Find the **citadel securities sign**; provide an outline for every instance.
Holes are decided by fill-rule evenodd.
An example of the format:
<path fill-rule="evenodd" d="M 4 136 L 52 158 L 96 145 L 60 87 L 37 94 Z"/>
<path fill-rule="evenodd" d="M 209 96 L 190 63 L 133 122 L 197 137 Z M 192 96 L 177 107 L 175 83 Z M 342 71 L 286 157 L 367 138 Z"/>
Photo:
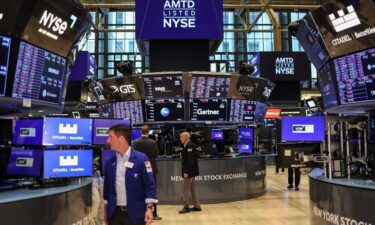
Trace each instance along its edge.
<path fill-rule="evenodd" d="M 139 40 L 166 39 L 200 39 L 219 40 L 223 38 L 223 4 L 222 0 L 209 1 L 195 0 L 136 0 L 136 39 Z"/>

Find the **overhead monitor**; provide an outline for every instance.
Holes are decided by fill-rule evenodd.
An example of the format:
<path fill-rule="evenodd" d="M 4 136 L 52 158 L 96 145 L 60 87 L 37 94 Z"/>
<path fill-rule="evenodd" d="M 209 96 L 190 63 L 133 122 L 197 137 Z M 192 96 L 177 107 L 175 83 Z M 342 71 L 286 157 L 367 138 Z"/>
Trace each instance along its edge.
<path fill-rule="evenodd" d="M 131 130 L 131 137 L 132 141 L 133 141 L 141 137 L 142 135 L 142 133 L 141 129 L 135 129 L 135 128 Z"/>
<path fill-rule="evenodd" d="M 375 142 L 375 110 L 370 110 L 368 113 L 368 140 L 372 141 L 370 142 Z"/>
<path fill-rule="evenodd" d="M 167 75 L 157 76 L 143 76 L 144 87 L 145 93 L 145 98 L 148 99 L 155 99 L 178 98 L 183 98 L 183 84 L 182 75 L 175 75 L 165 74 Z"/>
<path fill-rule="evenodd" d="M 211 139 L 214 140 L 224 140 L 224 135 L 223 131 L 212 130 L 211 135 Z"/>
<path fill-rule="evenodd" d="M 144 122 L 143 113 L 142 101 L 140 100 L 134 100 L 136 101 L 131 101 L 119 102 L 109 103 L 109 109 L 114 118 L 120 118 L 129 119 L 133 122 L 140 123 Z"/>
<path fill-rule="evenodd" d="M 146 116 L 146 120 L 149 122 L 170 121 L 181 121 L 185 120 L 184 107 L 184 103 L 185 105 L 184 99 L 162 99 L 158 100 L 145 100 Z"/>
<path fill-rule="evenodd" d="M 190 93 L 190 98 L 227 98 L 229 90 L 231 79 L 232 78 L 228 75 L 207 75 L 193 74 L 191 82 Z"/>
<path fill-rule="evenodd" d="M 20 42 L 19 50 L 12 92 L 12 98 L 27 99 L 54 104 L 61 104 L 64 98 L 63 94 L 66 83 L 66 68 L 67 66 L 66 59 L 25 42 Z"/>
<path fill-rule="evenodd" d="M 15 120 L 14 123 L 14 127 L 13 144 L 16 145 L 35 146 L 37 145 L 41 146 L 42 145 L 43 133 L 43 120 L 41 119 L 23 119 L 21 120 Z"/>
<path fill-rule="evenodd" d="M 279 118 L 281 113 L 281 109 L 279 108 L 267 108 L 266 111 L 264 118 L 267 119 L 275 119 Z"/>
<path fill-rule="evenodd" d="M 246 153 L 251 154 L 253 151 L 253 145 L 252 141 L 237 141 L 238 151 L 240 153 Z"/>
<path fill-rule="evenodd" d="M 352 103 L 374 101 L 375 99 L 375 47 L 367 50 L 335 59 L 334 64 L 335 69 L 338 88 L 339 96 L 341 104 L 348 104 Z"/>
<path fill-rule="evenodd" d="M 325 140 L 325 117 L 317 117 L 313 116 L 309 117 L 297 116 L 290 116 L 286 117 L 282 117 L 281 122 L 281 132 L 282 136 L 281 138 L 282 142 L 321 142 Z"/>
<path fill-rule="evenodd" d="M 190 99 L 190 120 L 195 121 L 226 121 L 227 119 L 227 99 Z"/>
<path fill-rule="evenodd" d="M 41 170 L 43 159 L 43 151 L 41 150 L 29 150 L 12 148 L 11 151 L 8 163 L 7 171 L 8 175 L 16 175 L 29 176 L 33 176 L 37 177 L 41 175 Z"/>
<path fill-rule="evenodd" d="M 334 72 L 333 63 L 327 63 L 326 65 L 319 70 L 319 82 L 320 92 L 321 92 L 324 105 L 325 109 L 327 109 L 335 106 L 338 105 L 338 96 L 337 98 L 338 92 L 336 83 L 336 80 Z"/>
<path fill-rule="evenodd" d="M 306 102 L 307 106 L 311 109 L 315 109 L 318 108 L 318 104 L 317 104 L 316 100 L 312 99 L 307 99 Z"/>
<path fill-rule="evenodd" d="M 83 177 L 92 176 L 93 172 L 93 150 L 44 150 L 43 171 L 43 178 L 46 179 L 60 178 L 79 177 Z"/>
<path fill-rule="evenodd" d="M 47 146 L 50 145 L 92 145 L 92 119 L 84 119 L 62 118 L 44 118 L 43 135 L 43 145 Z"/>
<path fill-rule="evenodd" d="M 255 122 L 256 109 L 258 102 L 254 101 L 240 100 L 232 100 L 230 110 L 229 121 L 237 122 L 244 121 L 251 122 Z"/>
<path fill-rule="evenodd" d="M 6 85 L 8 74 L 9 59 L 11 47 L 11 38 L 3 36 L 0 36 L 0 96 L 4 96 L 5 94 L 6 89 Z"/>
<path fill-rule="evenodd" d="M 249 128 L 244 127 L 240 127 L 239 129 L 238 127 L 238 137 L 241 139 L 249 140 L 253 140 L 253 134 L 254 136 L 253 129 L 254 128 L 248 127 Z"/>
<path fill-rule="evenodd" d="M 130 126 L 130 122 L 129 120 L 111 119 L 93 119 L 93 139 L 92 144 L 99 145 L 106 145 L 107 143 L 109 128 L 115 125 L 121 124 L 126 126 Z"/>

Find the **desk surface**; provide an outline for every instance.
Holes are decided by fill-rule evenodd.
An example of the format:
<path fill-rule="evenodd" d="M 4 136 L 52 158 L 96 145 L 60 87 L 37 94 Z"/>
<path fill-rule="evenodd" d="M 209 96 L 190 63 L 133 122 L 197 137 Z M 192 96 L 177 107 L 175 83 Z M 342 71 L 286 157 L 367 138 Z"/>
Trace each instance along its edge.
<path fill-rule="evenodd" d="M 329 183 L 334 184 L 351 187 L 358 188 L 366 189 L 375 190 L 375 180 L 353 179 L 355 178 L 350 179 L 344 178 L 337 178 L 329 179 L 324 177 L 324 174 L 323 169 L 318 169 L 318 168 L 309 173 L 309 177 L 319 181 L 321 181 Z"/>
<path fill-rule="evenodd" d="M 35 198 L 38 198 L 53 195 L 62 193 L 67 192 L 81 188 L 87 185 L 91 184 L 92 180 L 91 176 L 90 178 L 83 178 L 82 177 L 81 182 L 75 181 L 70 184 L 66 186 L 56 187 L 51 188 L 29 189 L 23 188 L 7 191 L 0 193 L 0 204 L 3 203 L 18 201 Z"/>

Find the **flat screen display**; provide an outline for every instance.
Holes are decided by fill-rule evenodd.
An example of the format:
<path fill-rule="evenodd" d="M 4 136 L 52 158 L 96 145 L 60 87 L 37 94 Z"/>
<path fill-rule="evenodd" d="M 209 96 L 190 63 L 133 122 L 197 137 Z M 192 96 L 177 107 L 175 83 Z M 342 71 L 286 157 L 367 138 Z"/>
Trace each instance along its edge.
<path fill-rule="evenodd" d="M 253 152 L 253 148 L 252 145 L 253 147 L 252 141 L 237 141 L 238 151 L 240 153 L 246 153 L 251 154 Z"/>
<path fill-rule="evenodd" d="M 12 148 L 11 150 L 7 171 L 8 175 L 15 175 L 34 176 L 36 177 L 41 175 L 41 171 L 43 156 L 43 151 L 41 150 L 29 150 Z"/>
<path fill-rule="evenodd" d="M 230 113 L 230 117 L 229 121 L 235 121 L 233 122 L 240 121 L 244 121 L 253 122 L 255 121 L 256 109 L 258 102 L 254 101 L 240 100 L 232 100 L 231 103 Z"/>
<path fill-rule="evenodd" d="M 130 121 L 128 120 L 124 120 L 104 119 L 93 119 L 93 139 L 92 144 L 101 145 L 106 145 L 107 143 L 109 128 L 113 126 L 118 124 L 122 124 L 128 126 L 130 126 Z"/>
<path fill-rule="evenodd" d="M 226 121 L 227 119 L 227 99 L 190 99 L 190 120 L 195 121 Z"/>
<path fill-rule="evenodd" d="M 237 136 L 241 139 L 249 140 L 253 140 L 253 128 L 249 127 L 250 128 L 241 127 L 239 128 L 238 129 L 238 135 L 240 136 Z"/>
<path fill-rule="evenodd" d="M 93 172 L 93 150 L 45 150 L 44 152 L 43 175 L 44 179 L 60 178 L 79 177 L 92 176 Z"/>
<path fill-rule="evenodd" d="M 142 132 L 141 129 L 132 129 L 131 133 L 131 137 L 132 141 L 133 141 L 141 137 L 142 136 Z"/>
<path fill-rule="evenodd" d="M 212 131 L 211 135 L 211 139 L 214 140 L 224 140 L 224 135 L 223 131 Z"/>
<path fill-rule="evenodd" d="M 281 121 L 282 127 L 281 131 L 282 135 L 282 142 L 294 141 L 299 142 L 321 142 L 325 140 L 325 117 L 318 117 L 310 116 L 312 117 L 291 116 L 286 117 L 282 117 Z"/>
<path fill-rule="evenodd" d="M 375 110 L 370 110 L 368 114 L 368 137 L 369 135 L 368 139 L 373 142 L 374 140 L 375 142 Z"/>
<path fill-rule="evenodd" d="M 184 112 L 184 99 L 163 99 L 159 100 L 145 100 L 146 112 L 146 119 L 148 122 L 169 121 L 181 121 L 185 119 Z"/>
<path fill-rule="evenodd" d="M 371 49 L 342 57 L 334 60 L 334 65 L 336 73 L 337 82 L 338 86 L 339 96 L 341 104 L 347 104 L 359 102 L 364 102 L 371 101 L 375 100 L 375 48 L 371 48 Z"/>
<path fill-rule="evenodd" d="M 267 108 L 266 111 L 264 118 L 267 119 L 276 119 L 280 117 L 281 109 L 279 108 Z"/>
<path fill-rule="evenodd" d="M 20 42 L 20 45 L 13 86 L 12 97 L 15 98 L 24 98 L 44 102 L 56 104 L 60 104 L 63 98 L 63 91 L 66 80 L 66 59 L 24 42 Z"/>
<path fill-rule="evenodd" d="M 92 145 L 92 119 L 84 119 L 62 118 L 44 118 L 43 135 L 43 145 L 47 146 L 50 145 Z"/>
<path fill-rule="evenodd" d="M 327 109 L 335 106 L 338 105 L 338 100 L 337 93 L 338 91 L 335 84 L 336 83 L 336 79 L 333 70 L 334 72 L 333 64 L 329 63 L 328 63 L 320 70 L 319 71 L 319 82 L 320 92 L 321 92 L 324 105 L 325 109 Z"/>
<path fill-rule="evenodd" d="M 306 100 L 306 103 L 309 108 L 314 109 L 312 108 L 317 108 L 318 106 L 315 100 L 313 99 L 310 99 Z"/>
<path fill-rule="evenodd" d="M 182 75 L 177 76 L 179 75 L 174 76 L 170 75 L 166 75 L 162 76 L 149 76 L 151 77 L 145 76 L 143 77 L 145 96 L 146 99 L 153 99 L 178 98 L 183 98 L 183 88 Z"/>
<path fill-rule="evenodd" d="M 144 122 L 143 115 L 143 109 L 141 100 L 134 100 L 136 101 L 131 101 L 119 102 L 109 103 L 110 107 L 110 111 L 112 112 L 113 118 L 122 118 L 131 119 L 132 121 L 133 122 L 140 123 Z"/>
<path fill-rule="evenodd" d="M 226 98 L 228 95 L 230 84 L 231 79 L 230 76 L 220 75 L 215 76 L 213 75 L 207 75 L 203 76 L 203 75 L 194 74 L 191 81 L 190 96 L 190 98 Z"/>
<path fill-rule="evenodd" d="M 9 58 L 11 47 L 11 38 L 2 36 L 0 36 L 0 96 L 5 96 L 7 78 L 8 72 Z"/>
<path fill-rule="evenodd" d="M 33 119 L 29 120 L 15 120 L 14 132 L 13 139 L 13 144 L 16 145 L 42 145 L 43 133 L 43 120 L 41 119 Z"/>
<path fill-rule="evenodd" d="M 116 154 L 116 151 L 112 150 L 103 150 L 101 154 L 101 159 L 102 171 L 104 175 L 105 173 L 105 167 L 107 162 L 110 158 Z"/>

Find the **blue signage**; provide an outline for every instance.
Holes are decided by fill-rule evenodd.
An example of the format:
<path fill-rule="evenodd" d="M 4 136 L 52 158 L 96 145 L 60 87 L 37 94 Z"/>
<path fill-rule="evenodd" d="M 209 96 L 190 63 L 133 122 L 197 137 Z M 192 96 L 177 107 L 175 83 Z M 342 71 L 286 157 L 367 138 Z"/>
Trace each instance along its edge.
<path fill-rule="evenodd" d="M 43 137 L 43 145 L 91 145 L 92 141 L 92 119 L 84 119 L 62 118 L 44 118 Z"/>
<path fill-rule="evenodd" d="M 238 129 L 239 137 L 240 139 L 253 140 L 253 128 L 246 128 L 242 127 L 244 128 L 240 128 Z"/>
<path fill-rule="evenodd" d="M 307 117 L 299 116 L 282 117 L 281 122 L 282 126 L 281 135 L 282 142 L 292 141 L 311 142 L 315 141 L 317 142 L 321 142 L 325 140 L 325 117 L 317 117 L 313 116 Z"/>
<path fill-rule="evenodd" d="M 33 119 L 31 120 L 16 120 L 15 122 L 15 126 L 13 132 L 13 144 L 16 145 L 42 145 L 43 127 L 43 120 L 41 119 Z"/>
<path fill-rule="evenodd" d="M 210 1 L 194 0 L 136 0 L 136 39 L 139 40 L 166 39 L 202 39 L 219 40 L 223 38 L 223 1 L 221 0 Z"/>
<path fill-rule="evenodd" d="M 121 124 L 128 126 L 130 126 L 130 122 L 129 120 L 109 119 L 94 119 L 93 124 L 93 144 L 102 145 L 106 145 L 107 143 L 109 128 L 114 125 Z"/>
<path fill-rule="evenodd" d="M 35 176 L 40 176 L 41 168 L 42 164 L 43 152 L 42 150 L 30 150 L 18 149 L 12 148 L 11 151 L 8 164 L 7 170 L 7 174 L 10 175 L 14 175 Z"/>
<path fill-rule="evenodd" d="M 253 151 L 252 145 L 252 141 L 239 141 L 237 142 L 238 148 L 238 152 L 241 153 L 247 153 L 251 154 Z"/>
<path fill-rule="evenodd" d="M 52 178 L 73 177 L 77 177 L 92 176 L 93 168 L 93 150 L 45 150 L 44 153 L 44 158 L 43 177 L 46 179 Z"/>

